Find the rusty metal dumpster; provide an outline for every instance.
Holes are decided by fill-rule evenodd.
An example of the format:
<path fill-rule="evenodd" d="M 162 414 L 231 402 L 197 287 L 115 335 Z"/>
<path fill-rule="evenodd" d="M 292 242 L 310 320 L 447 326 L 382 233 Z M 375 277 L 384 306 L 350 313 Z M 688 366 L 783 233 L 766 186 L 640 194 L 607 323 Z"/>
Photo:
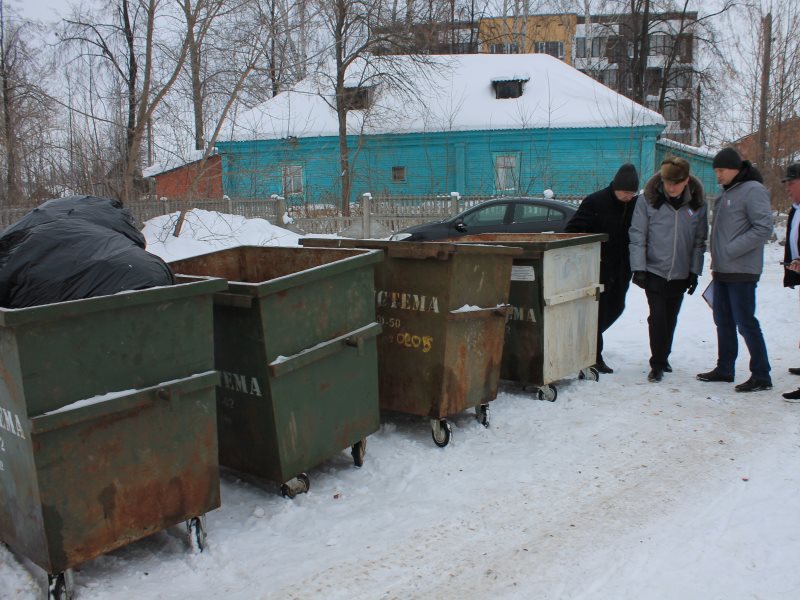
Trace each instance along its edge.
<path fill-rule="evenodd" d="M 52 597 L 71 597 L 69 576 L 72 566 L 183 521 L 202 548 L 204 540 L 203 514 L 220 506 L 214 387 L 219 375 L 213 370 L 212 293 L 226 287 L 221 279 L 20 309 L 0 309 L 0 537 L 14 552 L 25 556 L 48 572 Z"/>
<path fill-rule="evenodd" d="M 599 282 L 600 244 L 608 238 L 605 234 L 481 234 L 457 238 L 460 243 L 500 244 L 522 248 L 523 254 L 514 258 L 509 299 L 513 309 L 507 322 L 500 378 L 538 387 L 539 399 L 555 401 L 558 388 L 552 383 L 572 373 L 578 372 L 580 378 L 598 379 L 599 375 L 594 367 L 596 352 L 598 297 L 603 288 Z"/>
<path fill-rule="evenodd" d="M 512 258 L 521 253 L 521 249 L 496 246 L 309 238 L 303 238 L 300 243 L 308 247 L 353 247 L 381 249 L 387 258 L 375 269 L 375 303 L 379 321 L 385 328 L 378 341 L 380 405 L 382 409 L 429 417 L 435 444 L 443 447 L 449 443 L 452 431 L 446 417 L 474 407 L 479 419 L 486 427 L 489 423 L 488 403 L 496 398 L 506 314 Z"/>
<path fill-rule="evenodd" d="M 229 289 L 214 296 L 215 361 L 222 378 L 217 390 L 220 463 L 241 473 L 280 482 L 283 495 L 292 496 L 309 488 L 306 471 L 350 446 L 356 467 L 363 463 L 367 436 L 380 428 L 377 382 L 376 337 L 382 328 L 375 321 L 373 268 L 383 257 L 378 251 L 264 247 L 238 247 L 170 263 L 179 278 L 214 276 L 229 279 Z"/>

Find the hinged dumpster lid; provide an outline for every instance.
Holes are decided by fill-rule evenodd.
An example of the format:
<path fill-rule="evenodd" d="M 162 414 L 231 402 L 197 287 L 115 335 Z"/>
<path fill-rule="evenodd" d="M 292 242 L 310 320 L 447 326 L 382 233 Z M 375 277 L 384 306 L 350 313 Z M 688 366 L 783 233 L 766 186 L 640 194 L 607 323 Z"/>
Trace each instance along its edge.
<path fill-rule="evenodd" d="M 462 236 L 457 238 L 449 238 L 447 242 L 462 244 L 500 244 L 522 248 L 528 252 L 533 251 L 540 252 L 548 250 L 591 243 L 604 242 L 608 240 L 608 234 L 562 233 L 541 233 L 537 234 L 519 233 L 487 233 Z"/>
<path fill-rule="evenodd" d="M 491 254 L 515 256 L 521 254 L 519 247 L 512 247 L 500 245 L 471 245 L 453 241 L 443 242 L 414 242 L 360 239 L 312 238 L 300 238 L 300 242 L 304 247 L 349 248 L 366 248 L 382 250 L 391 258 L 425 259 L 432 258 L 440 260 L 449 260 L 454 254 Z"/>

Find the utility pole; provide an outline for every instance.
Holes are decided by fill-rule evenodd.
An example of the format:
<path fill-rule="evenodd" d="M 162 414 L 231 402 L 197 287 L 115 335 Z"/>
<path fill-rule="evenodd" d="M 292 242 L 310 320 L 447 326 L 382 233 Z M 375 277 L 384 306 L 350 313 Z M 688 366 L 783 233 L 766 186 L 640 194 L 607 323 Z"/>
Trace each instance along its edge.
<path fill-rule="evenodd" d="M 769 76 L 771 56 L 772 36 L 772 17 L 771 13 L 767 13 L 762 22 L 763 48 L 763 54 L 759 119 L 758 154 L 758 165 L 763 172 L 766 163 L 768 135 L 767 134 L 767 114 L 769 95 Z"/>

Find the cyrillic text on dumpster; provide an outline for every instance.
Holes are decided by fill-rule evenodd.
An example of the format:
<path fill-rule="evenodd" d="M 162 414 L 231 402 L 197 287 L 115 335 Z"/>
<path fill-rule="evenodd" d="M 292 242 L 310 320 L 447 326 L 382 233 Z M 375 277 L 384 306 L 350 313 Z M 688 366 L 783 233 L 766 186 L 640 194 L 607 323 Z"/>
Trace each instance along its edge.
<path fill-rule="evenodd" d="M 393 342 L 403 347 L 421 350 L 423 353 L 427 353 L 432 349 L 433 341 L 433 336 L 423 336 L 411 334 L 407 332 L 399 332 L 395 334 L 391 332 L 388 337 L 389 341 Z"/>
<path fill-rule="evenodd" d="M 380 308 L 387 308 L 425 312 L 429 312 L 440 313 L 438 297 L 415 294 L 403 292 L 378 290 L 376 293 L 376 306 Z"/>
<path fill-rule="evenodd" d="M 0 429 L 5 430 L 22 439 L 26 439 L 24 433 L 19 416 L 7 409 L 0 407 Z"/>
<path fill-rule="evenodd" d="M 510 321 L 523 321 L 536 322 L 535 313 L 534 309 L 531 307 L 523 307 L 513 306 L 512 311 L 507 318 Z"/>
<path fill-rule="evenodd" d="M 254 376 L 234 373 L 225 371 L 221 371 L 221 380 L 223 388 L 234 391 L 255 396 L 262 397 L 262 393 L 257 378 Z"/>

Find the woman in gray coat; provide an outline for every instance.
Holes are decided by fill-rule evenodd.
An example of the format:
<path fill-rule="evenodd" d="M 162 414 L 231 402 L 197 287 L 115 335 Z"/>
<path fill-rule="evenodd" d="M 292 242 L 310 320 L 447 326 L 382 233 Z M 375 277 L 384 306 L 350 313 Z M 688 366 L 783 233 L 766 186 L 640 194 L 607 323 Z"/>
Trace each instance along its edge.
<path fill-rule="evenodd" d="M 648 322 L 651 353 L 648 381 L 661 382 L 664 373 L 673 371 L 668 361 L 684 292 L 691 294 L 695 291 L 702 269 L 708 231 L 707 208 L 705 203 L 702 185 L 698 179 L 690 175 L 690 164 L 681 158 L 668 157 L 662 162 L 661 169 L 647 183 L 635 207 L 630 232 L 630 260 L 634 283 L 645 289 L 650 311 Z"/>

